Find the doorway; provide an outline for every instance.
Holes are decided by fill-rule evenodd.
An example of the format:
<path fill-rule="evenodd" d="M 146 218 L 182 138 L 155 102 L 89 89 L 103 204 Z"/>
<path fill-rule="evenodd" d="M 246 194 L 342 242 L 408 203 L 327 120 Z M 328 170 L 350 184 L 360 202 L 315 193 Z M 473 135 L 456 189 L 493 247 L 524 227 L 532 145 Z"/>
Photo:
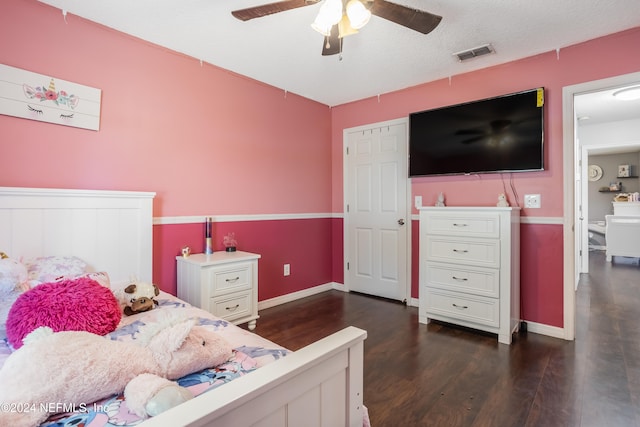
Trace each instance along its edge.
<path fill-rule="evenodd" d="M 582 95 L 591 94 L 617 88 L 636 85 L 640 83 L 640 72 L 569 86 L 563 88 L 563 158 L 564 194 L 563 239 L 565 243 L 563 252 L 564 260 L 564 270 L 563 277 L 564 289 L 563 293 L 564 299 L 563 307 L 564 317 L 564 338 L 572 341 L 575 337 L 575 296 L 583 263 L 582 240 L 585 232 L 583 210 L 582 190 L 587 180 L 587 158 L 581 158 L 584 154 L 578 135 L 578 119 L 575 106 L 576 98 Z"/>

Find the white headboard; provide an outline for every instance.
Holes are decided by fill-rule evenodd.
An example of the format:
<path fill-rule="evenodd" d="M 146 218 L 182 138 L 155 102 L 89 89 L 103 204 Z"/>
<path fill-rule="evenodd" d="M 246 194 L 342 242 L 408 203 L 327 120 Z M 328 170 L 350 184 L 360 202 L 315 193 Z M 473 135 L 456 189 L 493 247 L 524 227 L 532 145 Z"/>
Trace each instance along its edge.
<path fill-rule="evenodd" d="M 94 271 L 106 271 L 113 282 L 127 280 L 133 276 L 143 281 L 152 281 L 152 262 L 153 192 L 105 191 L 32 188 L 0 187 L 0 250 L 13 258 L 26 259 L 41 256 L 76 256 L 89 264 Z"/>

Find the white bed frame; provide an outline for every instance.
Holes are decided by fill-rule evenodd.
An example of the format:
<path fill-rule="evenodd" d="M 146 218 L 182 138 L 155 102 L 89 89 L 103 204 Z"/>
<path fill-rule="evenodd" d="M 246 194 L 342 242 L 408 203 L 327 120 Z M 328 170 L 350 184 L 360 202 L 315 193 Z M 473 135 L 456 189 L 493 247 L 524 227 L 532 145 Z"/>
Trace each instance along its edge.
<path fill-rule="evenodd" d="M 640 257 L 640 216 L 636 215 L 606 215 L 606 261 L 611 262 L 613 256 L 636 257 Z"/>
<path fill-rule="evenodd" d="M 363 426 L 363 351 L 366 332 L 354 327 L 348 327 L 249 374 L 197 397 L 141 424 L 146 427 L 165 426 L 327 426 Z M 89 263 L 93 270 L 108 272 L 113 283 L 126 281 L 133 277 L 148 281 L 152 281 L 152 204 L 155 193 L 147 192 L 74 190 L 0 187 L 0 250 L 12 257 L 28 258 L 55 255 L 65 256 L 74 255 Z"/>

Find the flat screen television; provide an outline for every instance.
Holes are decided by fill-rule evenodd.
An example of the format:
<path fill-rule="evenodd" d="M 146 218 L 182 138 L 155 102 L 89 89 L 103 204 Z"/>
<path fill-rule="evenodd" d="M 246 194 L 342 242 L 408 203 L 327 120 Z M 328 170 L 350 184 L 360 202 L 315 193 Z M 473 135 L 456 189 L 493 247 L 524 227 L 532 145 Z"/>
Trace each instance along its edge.
<path fill-rule="evenodd" d="M 536 171 L 544 170 L 544 151 L 543 147 L 544 125 L 544 88 L 536 88 L 531 90 L 440 108 L 412 113 L 409 117 L 409 177 L 440 175 Z"/>

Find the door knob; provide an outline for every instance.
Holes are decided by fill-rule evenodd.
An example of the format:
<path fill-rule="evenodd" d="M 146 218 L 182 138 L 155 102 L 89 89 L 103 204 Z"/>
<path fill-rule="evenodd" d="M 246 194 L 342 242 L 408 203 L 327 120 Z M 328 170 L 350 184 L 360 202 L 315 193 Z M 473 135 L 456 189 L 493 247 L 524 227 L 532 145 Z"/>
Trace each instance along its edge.
<path fill-rule="evenodd" d="M 405 224 L 404 219 L 400 219 L 396 222 L 401 226 Z"/>

